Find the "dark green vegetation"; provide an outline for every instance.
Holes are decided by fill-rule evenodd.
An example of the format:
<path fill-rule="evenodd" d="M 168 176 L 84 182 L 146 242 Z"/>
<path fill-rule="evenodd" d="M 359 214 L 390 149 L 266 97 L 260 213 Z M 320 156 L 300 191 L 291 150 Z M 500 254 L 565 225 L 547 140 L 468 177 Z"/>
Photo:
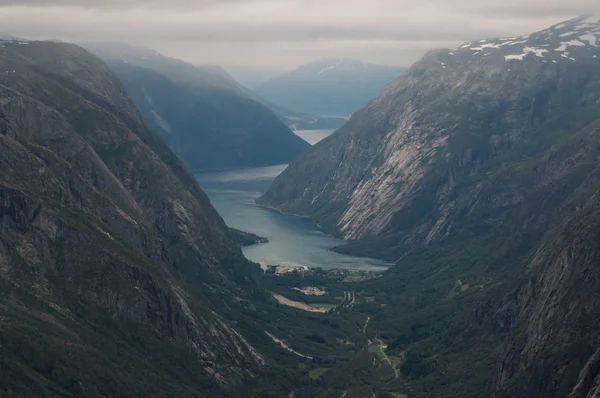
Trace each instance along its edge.
<path fill-rule="evenodd" d="M 367 104 L 373 98 L 395 77 L 404 70 L 403 68 L 369 64 L 361 61 L 348 59 L 323 59 L 302 66 L 291 72 L 271 79 L 254 90 L 261 97 L 272 103 L 300 112 L 316 115 L 327 115 L 348 116 Z M 319 128 L 337 128 L 335 126 Z"/>
<path fill-rule="evenodd" d="M 590 397 L 598 394 L 598 323 L 600 307 L 597 297 L 600 269 L 598 237 L 600 132 L 600 49 L 591 45 L 567 48 L 575 62 L 556 51 L 514 59 L 504 57 L 523 53 L 524 48 L 558 48 L 561 43 L 599 28 L 600 24 L 580 18 L 524 38 L 525 43 L 510 44 L 505 39 L 490 39 L 489 56 L 478 52 L 479 42 L 468 43 L 462 49 L 432 51 L 394 82 L 366 108 L 356 113 L 346 126 L 311 149 L 277 179 L 261 202 L 285 211 L 310 215 L 332 232 L 352 240 L 339 251 L 396 260 L 398 264 L 381 278 L 353 285 L 353 291 L 363 291 L 370 301 L 356 304 L 352 310 L 372 315 L 368 330 L 388 345 L 387 355 L 398 360 L 399 378 L 379 387 L 417 397 Z"/>
<path fill-rule="evenodd" d="M 310 146 L 291 131 L 265 106 L 218 67 L 198 67 L 159 54 L 151 50 L 116 44 L 89 44 L 85 46 L 104 59 L 119 78 L 148 125 L 158 132 L 176 154 L 193 170 L 225 169 L 287 164 L 295 159 Z"/>
<path fill-rule="evenodd" d="M 241 246 L 251 246 L 253 245 L 267 243 L 268 239 L 255 234 L 242 231 L 232 228 L 230 228 L 230 232 L 235 243 Z"/>
<path fill-rule="evenodd" d="M 363 396 L 391 377 L 388 365 L 373 367 L 362 328 L 364 314 L 343 310 L 320 315 L 278 305 L 268 291 L 296 292 L 288 287 L 301 282 L 329 284 L 329 276 L 319 272 L 313 278 L 285 281 L 266 276 L 243 257 L 234 240 L 239 232 L 227 228 L 193 178 L 163 142 L 144 123 L 116 77 L 105 64 L 78 46 L 45 42 L 11 43 L 0 46 L 0 69 L 16 72 L 0 75 L 0 269 L 0 397 L 287 397 L 292 391 L 299 397 Z M 347 275 L 334 275 L 329 298 L 314 298 L 314 304 L 338 304 L 346 286 L 338 282 Z M 307 359 L 287 350 L 269 336 L 279 339 Z"/>
<path fill-rule="evenodd" d="M 396 259 L 397 265 L 381 276 L 321 271 L 280 276 L 264 274 L 240 255 L 238 231 L 230 232 L 179 160 L 144 123 L 115 76 L 101 61 L 76 46 L 48 43 L 4 43 L 0 50 L 0 70 L 13 71 L 0 77 L 0 396 L 63 396 L 290 397 L 396 397 L 591 398 L 600 392 L 600 304 L 598 297 L 600 274 L 600 49 L 590 45 L 569 49 L 576 61 L 552 53 L 505 60 L 528 46 L 552 45 L 600 27 L 578 19 L 528 37 L 528 43 L 495 45 L 489 56 L 477 55 L 469 45 L 450 54 L 447 50 L 430 53 L 343 128 L 307 153 L 278 180 L 264 201 L 313 216 L 328 228 L 355 241 L 344 250 Z M 327 313 L 309 312 L 275 303 L 271 292 L 314 306 L 336 307 Z M 317 286 L 328 295 L 308 296 L 294 288 Z"/>
<path fill-rule="evenodd" d="M 253 269 L 232 240 L 229 231 L 195 181 L 169 149 L 142 121 L 117 79 L 101 61 L 77 46 L 43 42 L 12 43 L 0 46 L 0 69 L 13 71 L 0 77 L 0 253 L 0 396 L 121 396 L 230 396 L 244 381 L 265 370 L 266 362 L 212 303 L 249 299 L 257 289 L 251 273 Z"/>

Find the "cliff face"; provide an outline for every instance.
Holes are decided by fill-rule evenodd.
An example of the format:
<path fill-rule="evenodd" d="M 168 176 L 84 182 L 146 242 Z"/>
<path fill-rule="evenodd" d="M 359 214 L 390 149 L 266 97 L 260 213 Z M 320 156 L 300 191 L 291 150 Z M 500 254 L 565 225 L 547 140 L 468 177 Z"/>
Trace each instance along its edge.
<path fill-rule="evenodd" d="M 594 105 L 598 99 L 600 76 L 598 69 L 600 47 L 583 39 L 600 29 L 595 20 L 582 17 L 525 37 L 483 40 L 464 44 L 456 50 L 437 50 L 430 53 L 395 80 L 365 108 L 355 114 L 343 128 L 307 152 L 278 178 L 259 202 L 286 212 L 310 215 L 348 240 L 382 237 L 405 232 L 404 236 L 396 240 L 427 244 L 450 233 L 455 208 L 466 200 L 459 188 L 475 176 L 498 167 L 498 163 L 518 161 L 525 152 L 545 145 L 555 137 L 545 138 L 545 131 L 552 122 Z M 582 124 L 594 118 L 589 114 Z"/>
<path fill-rule="evenodd" d="M 549 396 L 577 398 L 596 397 L 600 391 L 600 369 L 598 323 L 600 311 L 600 302 L 597 292 L 599 287 L 600 257 L 599 248 L 600 226 L 598 192 L 585 205 L 565 221 L 556 237 L 538 249 L 528 267 L 529 280 L 520 287 L 512 304 L 518 308 L 518 315 L 497 366 L 491 397 L 516 397 Z"/>
<path fill-rule="evenodd" d="M 218 295 L 225 300 L 247 300 L 255 288 L 251 278 L 251 267 L 231 238 L 229 230 L 181 162 L 143 122 L 118 80 L 103 62 L 75 45 L 37 42 L 2 42 L 0 46 L 0 240 L 0 328 L 4 390 L 16 396 L 39 396 L 40 391 L 51 395 L 126 396 L 160 395 L 175 392 L 187 397 L 204 391 L 209 396 L 217 396 L 264 367 L 264 359 L 225 318 L 216 313 L 205 297 Z"/>
<path fill-rule="evenodd" d="M 376 302 L 386 302 L 372 317 L 368 327 L 379 332 L 388 345 L 388 356 L 402 358 L 400 371 L 403 388 L 409 396 L 438 397 L 591 397 L 598 394 L 600 361 L 598 351 L 598 211 L 600 136 L 599 19 L 583 16 L 525 37 L 484 40 L 467 43 L 455 50 L 432 51 L 389 86 L 342 129 L 307 152 L 277 179 L 259 202 L 284 211 L 309 215 L 331 230 L 351 241 L 343 250 L 398 260 L 385 277 L 368 283 Z"/>

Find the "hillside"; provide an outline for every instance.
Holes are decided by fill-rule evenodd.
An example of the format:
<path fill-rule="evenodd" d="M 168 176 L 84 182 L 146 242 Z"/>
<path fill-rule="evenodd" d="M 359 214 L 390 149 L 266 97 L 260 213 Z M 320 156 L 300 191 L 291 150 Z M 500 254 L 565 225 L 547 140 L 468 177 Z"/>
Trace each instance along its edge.
<path fill-rule="evenodd" d="M 340 251 L 386 258 L 398 262 L 384 278 L 356 286 L 380 305 L 357 304 L 353 309 L 370 315 L 371 336 L 385 341 L 388 355 L 399 362 L 400 377 L 385 387 L 416 397 L 592 397 L 598 392 L 597 316 L 600 306 L 597 299 L 598 261 L 598 213 L 600 137 L 600 18 L 579 17 L 524 37 L 476 40 L 455 48 L 432 51 L 384 89 L 381 95 L 352 117 L 342 129 L 313 147 L 276 180 L 259 202 L 286 212 L 311 216 L 321 225 L 350 241 Z"/>
<path fill-rule="evenodd" d="M 191 175 L 165 145 L 144 123 L 118 80 L 102 61 L 74 45 L 42 42 L 3 42 L 0 48 L 0 68 L 9 72 L 0 75 L 0 198 L 0 364 L 0 396 L 230 396 L 239 384 L 262 370 L 267 362 L 219 312 L 210 296 L 221 296 L 221 302 L 245 300 L 257 289 L 251 275 L 252 268 L 233 241 L 229 231 Z"/>
<path fill-rule="evenodd" d="M 403 68 L 372 64 L 361 61 L 349 59 L 322 59 L 299 67 L 293 71 L 271 79 L 261 85 L 254 90 L 259 96 L 271 102 L 298 112 L 316 115 L 348 116 L 364 106 L 382 90 L 392 79 L 405 70 Z"/>
<path fill-rule="evenodd" d="M 159 54 L 151 50 L 119 44 L 85 44 L 86 48 L 103 58 L 120 79 L 145 120 L 167 143 L 176 154 L 193 170 L 207 170 L 265 166 L 289 163 L 296 159 L 309 145 L 293 133 L 264 105 L 255 99 L 251 93 L 239 85 L 222 68 L 210 66 L 198 67 Z"/>
<path fill-rule="evenodd" d="M 459 188 L 481 172 L 493 170 L 499 162 L 516 162 L 526 157 L 524 151 L 545 148 L 535 144 L 549 145 L 556 136 L 545 132 L 560 120 L 580 119 L 581 125 L 595 117 L 592 108 L 598 96 L 600 48 L 578 37 L 585 37 L 600 27 L 595 24 L 577 31 L 574 26 L 585 25 L 573 20 L 567 25 L 519 38 L 484 40 L 466 44 L 455 50 L 437 50 L 429 53 L 406 73 L 395 80 L 365 108 L 353 116 L 343 128 L 310 150 L 276 180 L 261 202 L 287 212 L 311 215 L 349 240 L 378 237 L 402 231 L 409 233 L 405 238 L 431 242 L 448 234 L 452 227 L 451 218 L 458 213 L 460 204 L 469 200 Z M 559 131 L 564 135 L 572 131 Z"/>

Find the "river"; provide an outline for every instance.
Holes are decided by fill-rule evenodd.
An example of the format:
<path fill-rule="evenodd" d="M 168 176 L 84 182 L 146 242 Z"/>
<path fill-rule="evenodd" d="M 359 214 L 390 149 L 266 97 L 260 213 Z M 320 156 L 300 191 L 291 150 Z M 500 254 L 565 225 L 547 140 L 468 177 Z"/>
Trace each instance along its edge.
<path fill-rule="evenodd" d="M 254 202 L 268 187 L 275 177 L 286 169 L 286 165 L 197 174 L 197 179 L 215 207 L 229 226 L 268 238 L 269 243 L 243 248 L 244 254 L 251 260 L 264 265 L 281 265 L 319 267 L 325 269 L 340 268 L 364 270 L 382 270 L 390 265 L 380 260 L 354 257 L 333 252 L 331 248 L 342 245 L 343 241 L 326 235 L 310 218 L 287 215 L 257 206 Z M 305 137 L 303 131 L 296 132 L 308 141 L 331 134 L 332 130 L 318 131 L 311 130 Z"/>

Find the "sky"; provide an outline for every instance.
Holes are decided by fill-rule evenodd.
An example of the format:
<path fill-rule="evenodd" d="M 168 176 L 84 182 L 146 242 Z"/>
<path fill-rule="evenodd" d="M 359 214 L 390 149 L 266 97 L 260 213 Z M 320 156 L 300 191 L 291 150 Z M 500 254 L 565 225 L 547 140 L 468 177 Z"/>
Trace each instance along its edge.
<path fill-rule="evenodd" d="M 453 48 L 466 40 L 526 34 L 545 28 L 555 23 L 583 14 L 600 14 L 600 0 L 0 0 L 0 32 L 33 39 L 58 39 L 66 41 L 120 41 L 147 46 L 167 55 L 196 64 L 217 64 L 222 66 L 274 70 L 286 70 L 315 59 L 326 57 L 349 57 L 382 64 L 409 66 L 430 49 L 442 47 Z"/>

